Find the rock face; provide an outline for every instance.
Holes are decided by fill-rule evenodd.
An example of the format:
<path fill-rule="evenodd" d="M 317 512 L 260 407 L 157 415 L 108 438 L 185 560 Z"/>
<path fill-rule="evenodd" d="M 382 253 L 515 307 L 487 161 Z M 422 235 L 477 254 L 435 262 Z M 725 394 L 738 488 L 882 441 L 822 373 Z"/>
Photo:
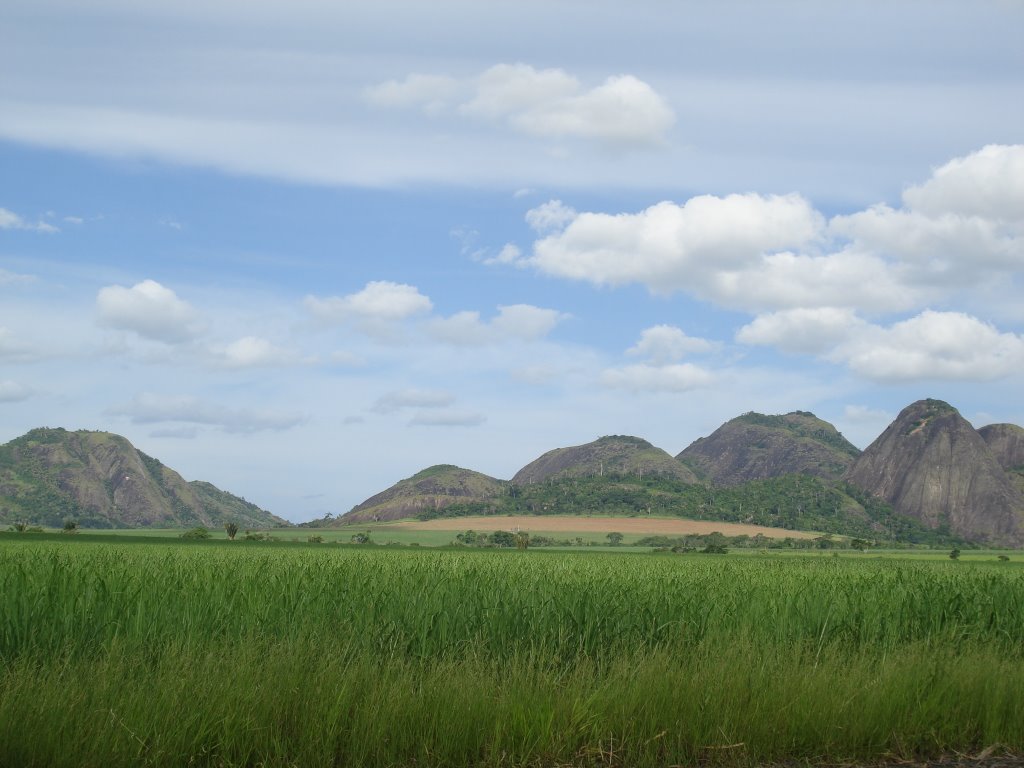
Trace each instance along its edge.
<path fill-rule="evenodd" d="M 1011 424 L 994 424 L 979 428 L 979 433 L 996 459 L 1005 470 L 1024 470 L 1024 428 Z"/>
<path fill-rule="evenodd" d="M 628 475 L 636 477 L 655 475 L 689 483 L 697 482 L 695 474 L 663 450 L 640 438 L 628 436 L 605 436 L 593 442 L 578 446 L 555 449 L 544 454 L 521 469 L 512 479 L 512 484 L 521 485 L 571 477 L 610 475 Z"/>
<path fill-rule="evenodd" d="M 949 404 L 936 400 L 921 400 L 905 408 L 891 425 L 861 455 L 845 476 L 850 483 L 890 502 L 896 511 L 916 519 L 931 528 L 948 527 L 949 531 L 963 538 L 1001 546 L 1021 546 L 1024 542 L 1024 497 L 1011 480 L 984 438 Z M 999 437 L 1000 430 L 990 431 L 991 442 L 1008 450 L 1012 440 L 1006 441 Z"/>
<path fill-rule="evenodd" d="M 1016 487 L 1024 494 L 1024 428 L 1011 424 L 996 424 L 983 427 L 977 430 L 988 446 L 993 455 L 1000 464 L 1009 474 Z"/>
<path fill-rule="evenodd" d="M 837 480 L 847 471 L 859 454 L 859 450 L 845 439 L 832 425 L 807 412 L 797 411 L 779 416 L 748 413 L 729 421 L 709 436 L 697 440 L 675 457 L 692 468 L 701 477 L 719 485 L 732 486 L 751 481 L 797 473 Z"/>
<path fill-rule="evenodd" d="M 478 472 L 451 465 L 435 465 L 399 482 L 386 490 L 371 497 L 337 519 L 339 525 L 355 522 L 385 521 L 413 517 L 427 510 L 439 510 L 456 503 L 485 503 L 501 495 L 506 485 L 501 481 Z"/>
<path fill-rule="evenodd" d="M 220 526 L 229 519 L 240 526 L 259 527 L 287 524 L 283 520 L 242 499 L 203 482 L 187 482 L 176 472 L 138 450 L 124 437 L 104 432 L 37 429 L 0 447 L 0 521 L 60 526 L 65 518 L 75 519 L 81 526 L 103 528 Z"/>

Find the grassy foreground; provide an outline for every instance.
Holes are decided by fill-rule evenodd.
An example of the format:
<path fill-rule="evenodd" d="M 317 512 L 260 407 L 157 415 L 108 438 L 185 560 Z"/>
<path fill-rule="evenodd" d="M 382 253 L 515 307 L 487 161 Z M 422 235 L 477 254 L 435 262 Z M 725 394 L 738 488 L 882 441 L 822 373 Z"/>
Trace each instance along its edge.
<path fill-rule="evenodd" d="M 1017 563 L 968 564 L 799 558 L 623 555 L 598 553 L 376 551 L 307 547 L 258 548 L 218 542 L 199 545 L 34 542 L 0 538 L 0 765 L 503 765 L 668 765 L 700 762 L 742 765 L 789 760 L 846 761 L 973 751 L 995 744 L 1024 751 L 1024 571 Z"/>

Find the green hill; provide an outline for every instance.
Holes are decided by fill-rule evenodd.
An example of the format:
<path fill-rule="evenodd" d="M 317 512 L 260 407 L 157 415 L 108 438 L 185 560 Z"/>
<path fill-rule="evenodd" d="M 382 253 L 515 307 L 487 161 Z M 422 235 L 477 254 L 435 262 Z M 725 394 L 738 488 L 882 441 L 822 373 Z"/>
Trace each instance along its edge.
<path fill-rule="evenodd" d="M 243 527 L 266 527 L 288 523 L 243 499 L 205 482 L 186 482 L 179 474 L 134 447 L 125 437 L 105 432 L 39 428 L 0 446 L 0 524 L 22 522 L 33 525 L 59 526 L 69 517 L 84 527 L 105 528 L 220 526 L 230 520 Z"/>

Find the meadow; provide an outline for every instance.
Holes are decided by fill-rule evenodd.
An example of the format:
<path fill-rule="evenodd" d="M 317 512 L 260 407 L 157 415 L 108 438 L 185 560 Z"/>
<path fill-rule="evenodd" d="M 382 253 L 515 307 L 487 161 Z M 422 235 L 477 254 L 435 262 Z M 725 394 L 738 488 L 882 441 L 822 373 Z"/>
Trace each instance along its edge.
<path fill-rule="evenodd" d="M 838 763 L 970 753 L 992 746 L 1018 753 L 1024 749 L 1024 570 L 1021 562 L 921 562 L 876 558 L 684 555 L 598 552 L 394 549 L 266 542 L 97 541 L 83 535 L 59 541 L 0 534 L 0 765 L 465 766 L 757 764 L 799 761 Z"/>

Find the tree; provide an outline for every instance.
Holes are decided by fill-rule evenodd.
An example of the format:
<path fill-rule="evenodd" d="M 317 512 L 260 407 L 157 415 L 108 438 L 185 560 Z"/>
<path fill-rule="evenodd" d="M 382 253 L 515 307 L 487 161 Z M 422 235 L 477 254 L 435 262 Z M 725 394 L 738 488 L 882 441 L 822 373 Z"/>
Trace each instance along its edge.
<path fill-rule="evenodd" d="M 63 532 L 67 534 L 74 534 L 78 532 L 79 528 L 78 522 L 70 518 L 65 518 L 63 525 Z"/>
<path fill-rule="evenodd" d="M 961 552 L 959 548 L 953 548 L 949 554 L 949 557 L 954 560 L 958 560 L 960 556 Z"/>
<path fill-rule="evenodd" d="M 182 534 L 181 533 L 181 538 L 188 539 L 209 539 L 211 535 L 208 529 L 202 526 L 198 526 Z"/>
<path fill-rule="evenodd" d="M 237 524 L 233 521 L 229 521 L 224 524 L 224 528 L 226 532 L 229 539 L 234 540 L 237 533 L 239 529 Z"/>
<path fill-rule="evenodd" d="M 517 549 L 522 550 L 526 550 L 529 545 L 529 534 L 526 532 L 518 532 L 515 536 L 515 540 Z"/>
<path fill-rule="evenodd" d="M 620 546 L 624 537 L 622 533 L 618 532 L 609 532 L 606 537 L 608 541 L 611 546 Z"/>

